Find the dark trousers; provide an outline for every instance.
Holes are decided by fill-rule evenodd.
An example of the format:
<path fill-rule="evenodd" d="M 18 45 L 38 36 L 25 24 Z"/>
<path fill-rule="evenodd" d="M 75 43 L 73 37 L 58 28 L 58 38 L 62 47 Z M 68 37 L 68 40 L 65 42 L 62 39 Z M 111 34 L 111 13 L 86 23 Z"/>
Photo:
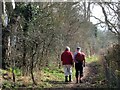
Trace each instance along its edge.
<path fill-rule="evenodd" d="M 83 75 L 83 63 L 81 62 L 79 63 L 75 63 L 75 68 L 76 72 L 75 75 L 77 79 L 79 74 L 80 75 L 80 79 Z"/>

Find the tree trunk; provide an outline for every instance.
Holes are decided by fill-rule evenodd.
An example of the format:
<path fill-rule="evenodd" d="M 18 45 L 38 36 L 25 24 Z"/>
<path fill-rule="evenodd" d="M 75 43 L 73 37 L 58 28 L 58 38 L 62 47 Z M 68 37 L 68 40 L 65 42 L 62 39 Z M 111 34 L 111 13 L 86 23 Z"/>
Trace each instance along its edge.
<path fill-rule="evenodd" d="M 2 62 L 2 21 L 1 17 L 0 17 L 0 62 L 1 64 Z M 0 2 L 0 8 L 2 8 L 2 2 Z M 2 12 L 1 11 L 0 9 L 0 15 L 1 16 Z M 0 69 L 1 67 L 2 69 L 2 65 L 0 64 Z M 3 11 L 3 10 L 2 9 L 2 11 Z"/>
<path fill-rule="evenodd" d="M 34 55 L 32 58 L 31 65 L 31 77 L 34 85 L 38 85 L 37 84 L 34 78 L 33 69 L 34 68 L 33 65 L 34 60 L 33 59 Z"/>
<path fill-rule="evenodd" d="M 111 85 L 110 80 L 110 74 L 108 68 L 107 61 L 106 63 L 107 59 L 105 55 L 104 57 L 103 64 L 104 66 L 106 79 L 107 80 L 107 84 L 110 88 L 110 83 Z"/>
<path fill-rule="evenodd" d="M 30 73 L 31 71 L 31 77 L 34 85 L 38 85 L 37 84 L 35 80 L 33 72 L 34 64 L 34 55 L 37 53 L 33 53 L 33 47 L 32 48 L 32 52 L 33 54 L 32 53 L 31 65 L 30 69 L 31 67 L 30 71 L 31 69 Z"/>
<path fill-rule="evenodd" d="M 2 29 L 2 68 L 4 69 L 8 68 L 6 67 L 7 65 L 6 61 L 7 57 L 7 53 L 8 47 L 8 43 L 9 31 L 8 32 L 6 27 L 3 31 Z"/>
<path fill-rule="evenodd" d="M 22 60 L 23 66 L 23 75 L 25 75 L 26 69 L 26 39 L 25 41 L 26 36 L 26 32 L 28 28 L 28 24 L 26 22 L 23 29 L 23 37 L 24 35 L 23 44 L 23 58 L 22 56 L 23 60 L 22 58 L 23 62 Z"/>
<path fill-rule="evenodd" d="M 15 83 L 15 78 L 14 67 L 12 67 L 12 74 L 14 85 Z"/>

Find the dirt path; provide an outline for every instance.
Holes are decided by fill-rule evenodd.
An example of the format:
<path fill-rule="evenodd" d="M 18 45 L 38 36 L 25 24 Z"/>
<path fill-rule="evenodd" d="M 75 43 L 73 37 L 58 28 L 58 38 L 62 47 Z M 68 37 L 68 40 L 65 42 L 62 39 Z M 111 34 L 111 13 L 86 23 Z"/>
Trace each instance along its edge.
<path fill-rule="evenodd" d="M 79 87 L 83 88 L 87 86 L 88 88 L 90 86 L 90 82 L 88 81 L 88 77 L 90 74 L 90 69 L 91 69 L 87 63 L 86 67 L 84 67 L 83 71 L 84 69 L 84 75 L 82 79 L 83 83 L 77 83 L 79 84 L 74 83 L 76 82 L 74 78 L 73 82 L 71 82 L 71 83 L 66 85 L 66 87 L 70 88 L 74 88 Z"/>
<path fill-rule="evenodd" d="M 98 75 L 99 72 L 97 68 L 100 68 L 94 63 L 89 63 L 91 64 L 87 64 L 85 68 L 84 66 L 84 75 L 82 79 L 83 83 L 77 83 L 79 84 L 74 83 L 76 82 L 74 78 L 73 82 L 70 83 L 66 85 L 66 88 L 89 88 L 102 87 L 102 85 L 104 81 L 101 80 L 99 81 L 95 78 L 98 77 L 99 73 Z"/>

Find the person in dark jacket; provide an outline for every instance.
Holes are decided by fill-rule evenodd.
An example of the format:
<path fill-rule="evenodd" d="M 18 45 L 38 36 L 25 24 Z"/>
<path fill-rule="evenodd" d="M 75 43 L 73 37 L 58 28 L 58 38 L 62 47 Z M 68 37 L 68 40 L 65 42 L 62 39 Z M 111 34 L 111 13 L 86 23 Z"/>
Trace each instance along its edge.
<path fill-rule="evenodd" d="M 72 80 L 72 67 L 74 64 L 73 59 L 73 55 L 71 51 L 70 53 L 70 48 L 67 46 L 65 50 L 61 55 L 61 58 L 62 64 L 64 68 L 65 82 L 71 82 Z M 69 76 L 69 81 L 68 79 Z"/>
<path fill-rule="evenodd" d="M 75 70 L 77 72 L 75 73 L 76 79 L 76 83 L 78 83 L 78 80 L 81 84 L 82 82 L 81 78 L 83 77 L 83 67 L 85 67 L 85 55 L 82 51 L 81 53 L 81 48 L 79 47 L 77 47 L 77 50 L 74 54 Z"/>

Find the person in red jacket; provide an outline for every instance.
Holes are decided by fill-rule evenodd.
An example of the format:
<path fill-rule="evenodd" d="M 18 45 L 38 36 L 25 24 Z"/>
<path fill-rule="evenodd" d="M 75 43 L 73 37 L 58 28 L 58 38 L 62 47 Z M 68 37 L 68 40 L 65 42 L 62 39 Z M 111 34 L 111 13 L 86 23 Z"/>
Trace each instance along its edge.
<path fill-rule="evenodd" d="M 70 48 L 67 46 L 64 52 L 62 53 L 61 58 L 62 64 L 64 67 L 65 81 L 66 82 L 68 82 L 68 76 L 69 78 L 69 82 L 71 82 L 72 72 L 72 67 L 74 64 L 73 59 L 73 55 L 71 51 L 70 53 Z"/>
<path fill-rule="evenodd" d="M 78 83 L 78 81 L 81 83 L 82 83 L 81 79 L 83 77 L 83 67 L 85 67 L 85 54 L 83 52 L 81 52 L 81 48 L 80 47 L 77 47 L 77 51 L 74 53 L 75 70 L 76 70 L 75 76 L 76 76 L 76 83 Z M 79 76 L 80 75 L 80 76 Z M 78 80 L 79 79 L 79 80 Z"/>

